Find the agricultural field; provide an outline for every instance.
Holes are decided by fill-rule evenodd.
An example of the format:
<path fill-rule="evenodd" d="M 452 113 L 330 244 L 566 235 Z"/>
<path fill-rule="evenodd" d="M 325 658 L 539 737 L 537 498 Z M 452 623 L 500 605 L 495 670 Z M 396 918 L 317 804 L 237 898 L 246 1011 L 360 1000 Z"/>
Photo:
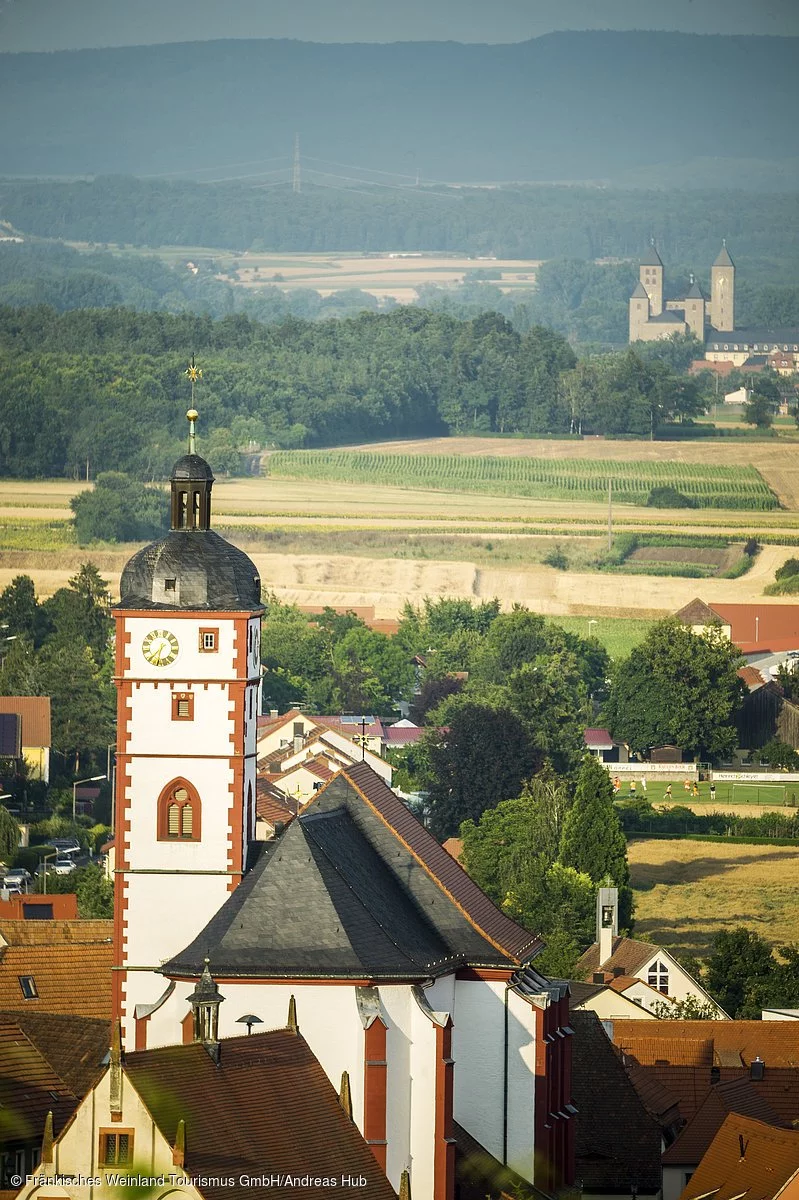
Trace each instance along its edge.
<path fill-rule="evenodd" d="M 690 578 L 636 574 L 636 565 L 596 571 L 607 546 L 607 502 L 542 500 L 522 496 L 415 489 L 310 479 L 281 481 L 270 477 L 219 479 L 214 488 L 215 525 L 254 557 L 267 588 L 283 599 L 297 604 L 372 607 L 380 619 L 396 618 L 407 598 L 419 604 L 427 595 L 484 599 L 499 596 L 507 607 L 518 602 L 551 617 L 600 620 L 596 633 L 617 619 L 648 622 L 676 610 L 700 592 L 709 603 L 761 601 L 763 589 L 799 543 L 799 514 L 778 510 L 756 514 L 714 509 L 668 511 L 614 503 L 613 534 L 637 532 L 666 542 L 663 554 L 671 558 L 679 546 L 690 541 L 692 558 L 726 542 L 738 548 L 751 534 L 767 540 L 748 572 L 739 578 Z M 32 574 L 42 595 L 63 586 L 84 560 L 95 560 L 115 590 L 121 569 L 134 546 L 105 545 L 82 549 L 74 543 L 69 502 L 86 482 L 0 480 L 0 588 L 21 572 Z M 614 443 L 609 448 L 632 446 L 642 460 L 648 443 Z M 566 557 L 568 569 L 555 569 L 546 559 Z M 613 634 L 613 645 L 625 642 Z"/>
<path fill-rule="evenodd" d="M 628 853 L 636 910 L 635 934 L 652 936 L 653 941 L 674 950 L 704 958 L 708 956 L 715 934 L 742 925 L 755 931 L 772 944 L 799 943 L 799 907 L 796 903 L 796 880 L 799 873 L 799 847 L 715 843 L 678 840 L 637 838 L 630 840 Z"/>
<path fill-rule="evenodd" d="M 299 288 L 312 289 L 324 297 L 341 290 L 358 289 L 369 293 L 379 300 L 391 298 L 400 303 L 414 303 L 419 288 L 429 284 L 448 286 L 459 284 L 473 271 L 490 269 L 494 284 L 507 292 L 534 288 L 539 260 L 485 260 L 462 255 L 429 253 L 392 255 L 389 248 L 385 253 L 296 254 L 265 252 L 236 253 L 212 248 L 171 246 L 143 250 L 128 247 L 121 252 L 126 255 L 155 255 L 173 267 L 185 267 L 192 261 L 202 272 L 212 268 L 219 279 L 249 290 L 271 286 L 289 293 Z M 82 243 L 69 243 L 77 249 L 87 249 Z"/>
<path fill-rule="evenodd" d="M 638 461 L 603 461 L 577 458 L 553 460 L 546 458 L 451 454 L 423 455 L 362 451 L 299 450 L 276 452 L 268 457 L 267 470 L 273 478 L 320 479 L 413 488 L 468 491 L 546 499 L 602 500 L 610 494 L 623 503 L 645 505 L 653 487 L 671 486 L 690 498 L 695 507 L 755 511 L 767 511 L 778 507 L 778 500 L 754 467 Z"/>

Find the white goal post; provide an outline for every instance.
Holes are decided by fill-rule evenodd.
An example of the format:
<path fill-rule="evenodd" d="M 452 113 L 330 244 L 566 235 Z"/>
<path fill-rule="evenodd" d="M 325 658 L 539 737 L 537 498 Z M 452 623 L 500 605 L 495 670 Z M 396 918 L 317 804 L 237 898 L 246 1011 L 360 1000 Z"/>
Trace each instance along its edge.
<path fill-rule="evenodd" d="M 777 783 L 766 783 L 753 781 L 749 783 L 745 782 L 733 782 L 731 799 L 732 803 L 767 805 L 774 803 L 784 806 L 786 798 L 786 785 Z"/>

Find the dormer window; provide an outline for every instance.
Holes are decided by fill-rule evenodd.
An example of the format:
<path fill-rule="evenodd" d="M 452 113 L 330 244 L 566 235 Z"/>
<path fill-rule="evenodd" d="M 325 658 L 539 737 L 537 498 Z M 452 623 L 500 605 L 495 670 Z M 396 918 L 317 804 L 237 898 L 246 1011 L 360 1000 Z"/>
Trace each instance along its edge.
<path fill-rule="evenodd" d="M 176 578 L 166 578 L 164 581 L 164 588 L 165 592 L 172 592 L 176 591 Z"/>
<path fill-rule="evenodd" d="M 38 993 L 35 982 L 34 977 L 30 975 L 20 976 L 18 978 L 24 1000 L 33 999 L 38 998 Z"/>

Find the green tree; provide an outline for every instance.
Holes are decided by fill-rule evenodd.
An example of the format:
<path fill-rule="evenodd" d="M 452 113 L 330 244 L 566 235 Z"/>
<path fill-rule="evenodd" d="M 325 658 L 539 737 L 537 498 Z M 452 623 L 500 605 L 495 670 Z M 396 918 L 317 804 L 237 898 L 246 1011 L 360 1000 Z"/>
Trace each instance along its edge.
<path fill-rule="evenodd" d="M 743 927 L 739 927 L 730 931 L 723 931 L 716 935 L 713 945 L 713 952 L 707 963 L 706 980 L 708 989 L 722 1009 L 734 1019 L 750 1018 L 760 1016 L 748 999 L 753 991 L 759 991 L 772 980 L 775 969 L 775 963 L 769 943 L 757 934 Z"/>
<path fill-rule="evenodd" d="M 578 772 L 574 801 L 563 823 L 559 857 L 561 863 L 588 875 L 597 885 L 607 878 L 621 890 L 630 883 L 626 841 L 613 802 L 613 788 L 607 770 L 593 755 L 586 755 Z"/>
<path fill-rule="evenodd" d="M 0 806 L 0 861 L 8 863 L 15 853 L 19 846 L 20 828 L 17 822 L 4 806 Z"/>
<path fill-rule="evenodd" d="M 760 757 L 775 769 L 785 769 L 794 772 L 799 764 L 799 754 L 788 744 L 775 737 L 770 740 L 760 751 Z"/>
<path fill-rule="evenodd" d="M 684 999 L 674 1002 L 664 1000 L 655 1003 L 652 1007 L 652 1011 L 658 1019 L 667 1020 L 713 1020 L 719 1019 L 715 1006 L 709 1001 L 705 1001 L 690 992 Z"/>
<path fill-rule="evenodd" d="M 168 527 L 168 505 L 162 489 L 146 486 L 122 472 L 115 471 L 98 474 L 93 489 L 82 492 L 71 500 L 77 540 L 82 546 L 94 541 L 124 542 L 155 539 Z"/>
<path fill-rule="evenodd" d="M 52 741 L 54 749 L 67 761 L 71 761 L 76 772 L 80 769 L 81 758 L 93 752 L 104 755 L 107 745 L 113 741 L 115 705 L 113 688 L 109 680 L 103 677 L 88 646 L 77 643 L 45 645 L 39 655 L 42 694 L 51 696 L 53 715 Z"/>
<path fill-rule="evenodd" d="M 612 735 L 628 743 L 635 752 L 646 753 L 654 746 L 667 743 L 674 744 L 690 755 L 710 759 L 729 753 L 736 743 L 735 717 L 742 700 L 742 685 L 736 674 L 742 659 L 737 649 L 724 634 L 720 626 L 710 626 L 699 635 L 693 633 L 673 617 L 652 625 L 645 639 L 614 671 L 607 710 Z"/>
<path fill-rule="evenodd" d="M 41 623 L 40 612 L 33 581 L 29 576 L 21 575 L 15 577 L 12 581 L 0 594 L 0 631 L 5 636 L 23 637 L 32 642 L 36 639 Z"/>
<path fill-rule="evenodd" d="M 428 799 L 431 831 L 440 839 L 456 834 L 461 823 L 468 818 L 475 820 L 486 810 L 519 793 L 523 780 L 533 774 L 541 760 L 522 721 L 510 708 L 458 696 L 446 702 L 442 730 L 430 728 L 418 744 L 424 763 L 422 778 Z M 433 715 L 434 724 L 439 724 L 438 717 Z"/>

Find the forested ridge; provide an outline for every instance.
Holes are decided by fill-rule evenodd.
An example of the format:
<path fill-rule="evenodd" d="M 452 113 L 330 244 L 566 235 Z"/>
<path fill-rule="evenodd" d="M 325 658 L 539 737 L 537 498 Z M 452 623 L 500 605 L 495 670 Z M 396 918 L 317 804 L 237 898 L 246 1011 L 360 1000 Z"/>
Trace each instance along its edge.
<path fill-rule="evenodd" d="M 320 157 L 323 170 L 353 175 L 340 164 L 450 182 L 533 180 L 609 180 L 629 172 L 646 180 L 660 168 L 703 157 L 714 170 L 707 178 L 734 177 L 736 160 L 751 174 L 751 159 L 780 162 L 797 157 L 795 38 L 690 35 L 664 32 L 557 32 L 515 45 L 490 45 L 426 42 L 383 44 L 316 44 L 285 40 L 229 40 L 0 56 L 0 109 L 15 116 L 0 125 L 0 158 L 6 172 L 26 174 L 164 173 L 215 169 L 280 156 L 289 159 L 294 132 L 300 133 L 304 155 Z"/>
<path fill-rule="evenodd" d="M 204 451 L 215 470 L 241 470 L 243 453 L 267 447 L 323 446 L 389 437 L 479 432 L 565 435 L 578 422 L 599 432 L 649 434 L 661 421 L 694 414 L 703 406 L 697 382 L 682 377 L 669 366 L 667 357 L 694 350 L 673 345 L 647 350 L 648 359 L 630 350 L 578 364 L 573 350 L 562 336 L 539 326 L 520 334 L 502 316 L 487 313 L 466 321 L 416 308 L 313 323 L 292 318 L 271 327 L 238 315 L 217 319 L 191 314 L 139 313 L 124 309 L 56 311 L 48 307 L 0 308 L 0 350 L 5 364 L 0 379 L 0 473 L 23 477 L 72 475 L 89 470 L 125 470 L 145 479 L 164 478 L 179 450 L 182 431 L 176 418 L 186 401 L 185 361 L 194 352 L 204 371 L 198 403 L 203 415 Z"/>

